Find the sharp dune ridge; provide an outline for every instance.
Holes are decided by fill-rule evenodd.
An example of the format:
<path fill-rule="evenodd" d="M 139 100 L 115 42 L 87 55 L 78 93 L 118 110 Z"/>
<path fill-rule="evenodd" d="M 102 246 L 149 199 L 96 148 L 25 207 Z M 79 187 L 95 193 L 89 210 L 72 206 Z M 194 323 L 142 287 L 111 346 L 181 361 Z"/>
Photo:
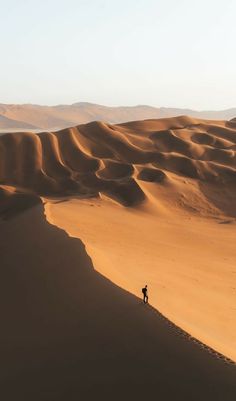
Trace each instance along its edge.
<path fill-rule="evenodd" d="M 28 132 L 7 134 L 0 137 L 0 183 L 30 190 L 38 195 L 45 196 L 75 195 L 85 197 L 97 196 L 103 194 L 126 206 L 135 206 L 145 201 L 146 195 L 142 188 L 142 182 L 155 182 L 164 186 L 177 183 L 176 177 L 185 177 L 194 181 L 205 195 L 220 208 L 232 216 L 236 216 L 236 211 L 234 203 L 230 197 L 223 205 L 218 204 L 218 199 L 214 199 L 216 190 L 220 186 L 233 193 L 235 189 L 236 177 L 236 129 L 234 123 L 218 121 L 213 123 L 209 121 L 193 119 L 189 117 L 182 116 L 170 119 L 149 120 L 113 125 L 102 122 L 94 122 L 55 132 L 43 132 L 36 135 Z"/>

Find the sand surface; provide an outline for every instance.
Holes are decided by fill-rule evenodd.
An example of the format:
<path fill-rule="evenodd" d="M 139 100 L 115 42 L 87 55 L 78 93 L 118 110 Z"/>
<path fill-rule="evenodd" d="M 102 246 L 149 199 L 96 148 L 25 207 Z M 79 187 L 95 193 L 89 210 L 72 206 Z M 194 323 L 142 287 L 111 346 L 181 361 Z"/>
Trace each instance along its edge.
<path fill-rule="evenodd" d="M 159 108 L 145 105 L 112 107 L 85 102 L 80 102 L 69 105 L 46 106 L 33 104 L 0 104 L 0 128 L 11 129 L 12 132 L 14 128 L 26 129 L 31 128 L 37 128 L 45 130 L 57 130 L 78 125 L 78 124 L 87 123 L 96 120 L 106 121 L 110 123 L 119 123 L 137 120 L 173 117 L 185 114 L 194 117 L 215 120 L 230 120 L 236 116 L 236 108 L 218 111 L 199 111 L 188 109 L 169 108 L 163 107 Z"/>
<path fill-rule="evenodd" d="M 106 200 L 96 200 L 84 201 L 72 200 L 63 202 L 46 205 L 46 213 L 49 221 L 67 231 L 71 236 L 80 238 L 86 246 L 86 250 L 92 259 L 96 270 L 113 282 L 137 296 L 141 296 L 140 289 L 147 283 L 149 287 L 149 299 L 151 304 L 171 320 L 205 343 L 236 361 L 236 225 L 234 220 L 229 220 L 229 224 L 221 224 L 225 221 L 193 217 L 169 212 L 167 216 L 146 208 L 135 210 L 125 209 Z"/>
<path fill-rule="evenodd" d="M 108 400 L 133 399 L 141 400 L 146 397 L 154 399 L 158 396 L 162 400 L 186 400 L 197 401 L 203 397 L 208 400 L 221 401 L 233 401 L 236 395 L 235 366 L 226 362 L 203 347 L 182 335 L 149 306 L 144 305 L 139 299 L 118 287 L 94 270 L 93 264 L 80 240 L 71 238 L 64 232 L 46 221 L 42 205 L 37 203 L 35 197 L 22 195 L 17 200 L 14 194 L 6 213 L 2 211 L 4 218 L 0 223 L 1 241 L 1 279 L 0 283 L 1 313 L 1 383 L 0 390 L 1 398 L 7 401 L 18 399 L 26 401 L 75 401 L 82 398 L 87 400 L 100 399 Z M 16 215 L 14 202 L 28 205 L 27 210 L 19 210 Z"/>
<path fill-rule="evenodd" d="M 197 120 L 182 116 L 170 119 L 140 121 L 116 125 L 95 122 L 53 133 L 17 133 L 0 136 L 0 236 L 2 274 L 1 291 L 3 312 L 2 337 L 3 386 L 4 400 L 14 400 L 19 395 L 25 400 L 78 400 L 78 394 L 92 400 L 96 394 L 107 399 L 119 399 L 126 393 L 128 399 L 141 399 L 145 396 L 156 397 L 156 390 L 162 400 L 221 400 L 234 401 L 236 394 L 235 366 L 179 332 L 155 310 L 159 310 L 172 321 L 209 346 L 235 361 L 236 297 L 236 252 L 235 248 L 236 188 L 236 133 L 235 122 Z M 140 299 L 140 288 L 148 283 L 151 306 L 143 305 Z M 45 202 L 43 209 L 39 196 Z"/>

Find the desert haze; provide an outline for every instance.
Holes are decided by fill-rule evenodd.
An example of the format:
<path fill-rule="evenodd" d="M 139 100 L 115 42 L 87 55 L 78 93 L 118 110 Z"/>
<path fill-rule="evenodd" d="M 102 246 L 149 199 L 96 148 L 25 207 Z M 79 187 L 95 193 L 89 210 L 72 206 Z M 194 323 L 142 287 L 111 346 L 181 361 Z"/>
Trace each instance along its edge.
<path fill-rule="evenodd" d="M 0 104 L 0 132 L 19 130 L 57 130 L 74 126 L 79 124 L 91 122 L 95 120 L 105 121 L 111 123 L 120 123 L 130 121 L 146 119 L 153 119 L 171 117 L 175 117 L 181 115 L 188 115 L 195 118 L 201 118 L 219 120 L 229 120 L 235 117 L 236 113 L 236 108 L 219 111 L 199 111 L 188 109 L 162 107 L 158 108 L 145 105 L 131 106 L 110 107 L 86 102 L 79 102 L 69 105 L 44 106 L 32 104 Z"/>
<path fill-rule="evenodd" d="M 95 399 L 116 400 L 139 400 L 147 398 L 164 400 L 213 401 L 234 401 L 236 397 L 236 186 L 236 120 L 210 120 L 182 116 L 173 118 L 152 119 L 115 124 L 95 121 L 54 132 L 21 132 L 7 133 L 0 136 L 0 204 L 1 262 L 2 266 L 1 289 L 2 323 L 1 336 L 5 346 L 1 353 L 2 367 L 2 390 L 5 400 L 23 399 L 27 401 Z M 48 128 L 52 123 L 52 114 L 40 117 L 31 105 L 18 112 L 14 106 L 5 113 L 4 118 L 23 121 L 35 127 Z M 150 306 L 142 303 L 140 289 L 148 284 Z M 55 127 L 61 125 L 63 113 L 53 115 Z M 66 123 L 74 121 L 73 106 L 68 113 Z"/>

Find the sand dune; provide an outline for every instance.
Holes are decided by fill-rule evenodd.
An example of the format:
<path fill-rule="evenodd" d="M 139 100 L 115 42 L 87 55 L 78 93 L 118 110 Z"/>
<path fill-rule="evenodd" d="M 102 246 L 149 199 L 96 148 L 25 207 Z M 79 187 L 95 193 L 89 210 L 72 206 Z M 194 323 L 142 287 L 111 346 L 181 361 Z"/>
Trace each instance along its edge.
<path fill-rule="evenodd" d="M 204 395 L 205 399 L 233 401 L 236 396 L 234 365 L 228 365 L 193 342 L 179 336 L 152 308 L 148 309 L 135 296 L 140 296 L 140 288 L 147 282 L 149 286 L 151 304 L 172 321 L 209 346 L 236 361 L 236 318 L 235 309 L 236 293 L 235 206 L 236 186 L 236 127 L 234 122 L 200 120 L 184 116 L 168 119 L 137 121 L 114 125 L 103 122 L 94 122 L 55 132 L 5 134 L 0 137 L 0 207 L 1 261 L 4 267 L 1 294 L 4 298 L 0 305 L 6 305 L 2 335 L 7 346 L 3 355 L 5 400 L 12 400 L 13 394 L 24 394 L 24 400 L 57 400 L 78 399 L 78 394 L 92 398 L 96 392 L 107 399 L 119 399 L 125 393 L 135 400 L 156 394 L 164 400 L 172 399 L 199 400 Z M 44 216 L 39 196 L 44 199 Z"/>
<path fill-rule="evenodd" d="M 114 400 L 127 399 L 159 398 L 166 401 L 174 399 L 196 401 L 202 398 L 218 401 L 233 401 L 236 395 L 235 366 L 226 362 L 203 347 L 180 333 L 151 308 L 142 304 L 139 299 L 119 288 L 95 271 L 84 246 L 79 239 L 69 238 L 66 233 L 46 222 L 41 203 L 35 206 L 35 197 L 22 195 L 32 208 L 24 213 L 12 216 L 8 204 L 8 214 L 0 224 L 2 238 L 1 243 L 1 332 L 1 398 L 7 401 L 18 399 L 29 401 L 95 399 Z M 13 201 L 16 195 L 11 188 L 6 188 L 4 196 Z"/>
<path fill-rule="evenodd" d="M 0 116 L 8 118 L 2 128 L 8 129 L 13 128 L 26 129 L 26 123 L 34 126 L 39 129 L 50 130 L 56 130 L 78 125 L 78 124 L 87 123 L 96 120 L 103 120 L 112 123 L 120 123 L 130 121 L 146 119 L 174 117 L 181 115 L 189 115 L 193 117 L 216 120 L 229 120 L 235 117 L 236 113 L 236 108 L 220 111 L 197 111 L 189 109 L 171 108 L 160 107 L 160 108 L 143 105 L 133 106 L 111 107 L 85 102 L 79 102 L 69 105 L 45 106 L 30 104 L 0 104 Z"/>
<path fill-rule="evenodd" d="M 36 127 L 29 123 L 21 121 L 18 121 L 14 119 L 7 118 L 6 116 L 2 115 L 0 115 L 0 130 L 5 130 L 5 129 L 13 131 L 15 129 L 19 128 L 19 126 L 22 130 L 25 129 L 35 129 Z"/>
<path fill-rule="evenodd" d="M 218 203 L 219 199 L 215 199 L 215 192 L 220 185 L 233 194 L 235 190 L 236 176 L 236 129 L 220 121 L 213 124 L 207 121 L 192 119 L 188 117 L 180 117 L 172 119 L 152 120 L 116 125 L 111 125 L 101 122 L 95 122 L 60 131 L 55 133 L 46 132 L 37 135 L 29 133 L 6 134 L 0 138 L 1 183 L 30 189 L 40 195 L 66 195 L 97 196 L 101 193 L 127 206 L 134 206 L 144 201 L 147 197 L 142 189 L 141 182 L 148 182 L 162 179 L 163 186 L 179 186 L 176 177 L 193 179 L 192 185 L 197 186 L 205 197 L 210 198 L 211 203 L 232 216 L 236 214 L 235 204 L 231 195 L 224 200 L 222 207 Z"/>

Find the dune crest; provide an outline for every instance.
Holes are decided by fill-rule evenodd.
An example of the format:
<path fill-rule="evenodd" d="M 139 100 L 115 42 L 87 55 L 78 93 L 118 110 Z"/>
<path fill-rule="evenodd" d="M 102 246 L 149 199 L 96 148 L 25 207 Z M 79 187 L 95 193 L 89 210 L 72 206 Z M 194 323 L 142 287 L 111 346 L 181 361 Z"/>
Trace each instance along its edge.
<path fill-rule="evenodd" d="M 235 277 L 236 157 L 236 128 L 234 122 L 198 120 L 185 116 L 166 119 L 137 121 L 115 125 L 97 121 L 56 132 L 6 134 L 0 137 L 0 184 L 1 212 L 3 219 L 9 219 L 24 209 L 24 194 L 30 194 L 28 207 L 37 203 L 37 195 L 46 198 L 46 216 L 49 222 L 65 230 L 72 236 L 82 239 L 97 270 L 116 284 L 134 294 L 140 296 L 140 287 L 147 281 L 151 284 L 152 304 L 174 322 L 205 343 L 227 356 L 235 360 Z"/>
<path fill-rule="evenodd" d="M 136 400 L 159 398 L 166 401 L 176 399 L 198 401 L 203 395 L 207 400 L 222 401 L 231 401 L 235 399 L 236 390 L 235 375 L 235 365 L 185 335 L 154 310 L 143 305 L 136 297 L 118 287 L 95 271 L 91 259 L 87 254 L 84 245 L 79 239 L 71 238 L 63 231 L 47 222 L 44 215 L 43 205 L 39 202 L 37 206 L 7 221 L 0 221 L 2 235 L 5 240 L 1 245 L 1 260 L 0 303 L 2 324 L 1 329 L 1 399 L 10 401 L 18 399 L 26 401 L 71 400 Z M 7 207 L 10 214 L 16 194 L 13 189 L 7 188 L 4 196 L 13 203 Z"/>
<path fill-rule="evenodd" d="M 235 117 L 236 113 L 236 108 L 218 111 L 198 111 L 190 109 L 186 109 L 162 107 L 159 108 L 146 105 L 112 107 L 85 102 L 80 102 L 69 105 L 44 106 L 35 104 L 0 104 L 0 129 L 26 129 L 35 128 L 43 130 L 57 130 L 75 126 L 79 124 L 84 124 L 96 120 L 106 121 L 113 124 L 137 120 L 166 118 L 175 117 L 183 114 L 198 118 L 217 120 L 229 120 Z"/>
<path fill-rule="evenodd" d="M 206 198 L 220 210 L 232 216 L 236 216 L 236 208 L 233 200 L 235 192 L 236 176 L 236 129 L 233 123 L 221 122 L 213 122 L 181 116 L 175 118 L 144 121 L 113 125 L 102 122 L 94 122 L 63 130 L 54 133 L 46 132 L 37 134 L 29 133 L 21 133 L 7 134 L 0 137 L 0 184 L 10 185 L 29 190 L 41 196 L 57 196 L 74 195 L 84 197 L 98 196 L 103 194 L 125 206 L 136 206 L 148 198 L 143 189 L 143 182 L 152 182 L 162 187 L 172 184 L 174 191 L 178 187 L 178 183 L 186 178 L 192 180 L 202 194 Z M 220 187 L 230 194 L 222 205 L 216 191 Z"/>

